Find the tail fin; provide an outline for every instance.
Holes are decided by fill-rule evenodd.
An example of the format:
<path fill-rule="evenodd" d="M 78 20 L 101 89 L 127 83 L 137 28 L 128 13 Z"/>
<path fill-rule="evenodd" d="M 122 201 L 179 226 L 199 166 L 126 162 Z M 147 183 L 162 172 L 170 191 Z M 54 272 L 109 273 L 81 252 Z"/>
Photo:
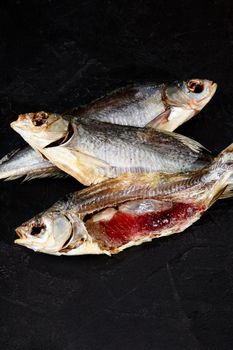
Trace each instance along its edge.
<path fill-rule="evenodd" d="M 225 190 L 219 198 L 222 199 L 230 198 L 233 197 L 233 175 L 231 177 L 230 175 L 230 179 L 229 177 L 227 188 L 226 186 Z M 228 148 L 233 146 L 231 145 Z M 223 152 L 225 152 L 224 150 Z"/>
<path fill-rule="evenodd" d="M 219 154 L 214 160 L 213 162 L 213 166 L 214 168 L 218 167 L 222 167 L 222 170 L 226 173 L 227 170 L 230 169 L 232 170 L 232 176 L 230 173 L 226 185 L 226 187 L 222 194 L 218 198 L 221 199 L 229 198 L 233 197 L 233 143 L 232 143 L 221 152 Z"/>
<path fill-rule="evenodd" d="M 208 171 L 212 172 L 210 171 L 214 172 L 215 175 L 219 175 L 218 174 L 216 171 L 217 168 L 222 169 L 221 173 L 223 173 L 227 171 L 227 170 L 232 171 L 232 177 L 233 175 L 233 142 L 215 157 L 213 158 L 211 163 L 209 167 L 208 165 Z M 233 184 L 233 179 L 232 182 Z"/>
<path fill-rule="evenodd" d="M 225 189 L 225 190 L 221 195 L 219 198 L 220 199 L 225 199 L 233 197 L 233 184 L 229 184 Z"/>
<path fill-rule="evenodd" d="M 215 159 L 215 160 L 219 160 L 222 164 L 223 163 L 227 162 L 232 161 L 232 165 L 233 163 L 233 143 L 232 143 L 221 152 L 220 153 Z"/>
<path fill-rule="evenodd" d="M 213 199 L 212 202 L 216 201 L 216 199 L 224 199 L 233 197 L 233 143 L 232 143 L 221 152 L 220 152 L 218 156 L 214 158 L 212 163 L 208 169 L 209 179 L 211 181 L 220 179 L 220 177 L 224 176 L 224 182 L 217 182 L 216 185 L 215 189 L 216 195 Z"/>

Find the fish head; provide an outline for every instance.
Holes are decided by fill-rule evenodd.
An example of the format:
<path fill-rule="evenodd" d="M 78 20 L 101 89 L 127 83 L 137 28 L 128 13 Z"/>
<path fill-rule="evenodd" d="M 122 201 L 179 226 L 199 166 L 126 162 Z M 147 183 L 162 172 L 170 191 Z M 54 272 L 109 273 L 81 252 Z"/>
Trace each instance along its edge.
<path fill-rule="evenodd" d="M 160 123 L 163 130 L 172 131 L 198 113 L 210 100 L 213 96 L 217 88 L 217 84 L 212 81 L 204 79 L 191 79 L 191 80 L 179 82 L 174 83 L 165 88 L 164 93 L 163 99 L 166 107 L 167 108 L 166 112 L 162 114 L 163 119 L 162 121 L 160 117 L 156 122 L 158 123 L 158 127 L 155 124 L 154 127 L 161 128 L 160 127 Z"/>
<path fill-rule="evenodd" d="M 212 81 L 204 79 L 192 79 L 190 80 L 176 83 L 167 87 L 165 94 L 166 94 L 165 98 L 168 105 L 181 107 L 181 106 L 192 109 L 198 112 L 208 103 L 215 93 L 217 88 L 217 84 Z"/>
<path fill-rule="evenodd" d="M 59 255 L 67 250 L 71 250 L 75 247 L 81 247 L 88 239 L 88 235 L 85 226 L 78 216 L 71 213 L 64 213 L 56 210 L 54 211 L 50 211 L 40 214 L 16 228 L 16 233 L 19 238 L 15 240 L 15 243 L 25 246 L 36 251 L 44 252 L 45 253 Z"/>
<path fill-rule="evenodd" d="M 33 147 L 40 149 L 46 147 L 52 143 L 57 142 L 62 143 L 66 138 L 69 133 L 69 121 L 58 114 L 42 112 L 21 114 L 16 121 L 11 123 L 11 127 L 17 132 Z"/>
<path fill-rule="evenodd" d="M 46 251 L 51 252 L 59 250 L 70 236 L 72 229 L 71 225 L 68 219 L 63 215 L 58 212 L 52 212 L 48 213 L 40 214 L 34 218 L 26 222 L 20 226 L 16 230 L 16 234 L 20 237 L 16 241 L 16 243 L 26 246 L 34 250 L 43 251 L 46 249 Z"/>

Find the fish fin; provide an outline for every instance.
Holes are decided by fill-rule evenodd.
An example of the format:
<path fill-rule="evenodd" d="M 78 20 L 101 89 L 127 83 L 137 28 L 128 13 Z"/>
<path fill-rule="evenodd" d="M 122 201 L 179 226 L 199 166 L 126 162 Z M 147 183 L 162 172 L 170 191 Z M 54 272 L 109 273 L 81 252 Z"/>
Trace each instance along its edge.
<path fill-rule="evenodd" d="M 229 186 L 228 184 L 224 191 L 220 196 L 219 199 L 225 199 L 233 197 L 233 184 L 229 184 Z"/>
<path fill-rule="evenodd" d="M 217 189 L 211 200 L 208 205 L 208 207 L 212 206 L 218 199 L 223 199 L 224 197 L 223 196 L 224 192 L 225 194 L 226 189 L 228 186 L 227 184 L 225 187 Z M 227 196 L 228 192 L 228 190 L 226 193 Z M 230 197 L 225 197 L 225 198 L 229 198 Z"/>
<path fill-rule="evenodd" d="M 27 174 L 26 176 L 23 174 L 18 175 L 14 175 L 4 178 L 3 181 L 10 181 L 15 180 L 21 178 L 25 176 L 25 177 L 22 181 L 22 183 L 28 181 L 30 181 L 34 179 L 47 178 L 59 178 L 68 177 L 68 174 L 67 174 L 63 172 L 58 170 L 58 171 L 51 173 L 43 173 L 37 174 L 39 173 L 31 174 Z"/>
<path fill-rule="evenodd" d="M 166 109 L 166 110 L 157 116 L 155 118 L 145 125 L 145 127 L 153 128 L 157 128 L 164 124 L 168 121 L 169 116 L 171 112 L 171 110 L 170 109 Z"/>
<path fill-rule="evenodd" d="M 101 182 L 107 178 L 105 174 L 105 171 L 107 167 L 110 175 L 112 167 L 106 162 L 94 157 L 77 151 L 78 174 L 79 179 L 78 180 L 87 186 Z"/>
<path fill-rule="evenodd" d="M 223 157 L 224 160 L 224 157 L 222 156 L 226 155 L 226 156 L 232 153 L 233 153 L 233 143 L 228 146 L 221 152 L 219 154 L 216 158 L 217 162 L 219 160 L 221 161 Z M 230 157 L 231 159 L 231 154 Z"/>
<path fill-rule="evenodd" d="M 21 174 L 19 175 L 14 175 L 4 178 L 3 181 L 9 181 L 18 179 L 22 177 L 24 175 Z"/>
<path fill-rule="evenodd" d="M 87 186 L 101 182 L 107 178 L 105 174 L 106 174 L 106 168 L 111 178 L 111 171 L 113 167 L 107 163 L 92 156 L 81 152 L 77 150 L 72 150 L 62 146 L 60 147 L 52 147 L 43 149 L 43 152 L 48 159 L 59 168 L 70 175 L 77 179 L 81 183 Z M 57 157 L 59 153 L 59 158 Z"/>
<path fill-rule="evenodd" d="M 224 153 L 229 153 L 233 152 L 233 143 L 232 143 L 226 147 L 220 154 L 220 155 Z"/>
<path fill-rule="evenodd" d="M 16 148 L 18 149 L 13 149 L 15 150 L 11 151 L 4 156 L 0 159 L 0 164 L 2 164 L 6 162 L 12 158 L 15 154 L 22 150 L 22 148 Z"/>
<path fill-rule="evenodd" d="M 63 116 L 68 114 L 73 116 L 84 117 L 88 116 L 91 117 L 95 116 L 96 112 L 105 114 L 105 111 L 110 108 L 119 108 L 124 105 L 128 103 L 132 103 L 135 99 L 138 92 L 138 87 L 133 85 L 127 87 L 115 89 L 114 91 L 96 99 L 90 103 L 86 105 L 82 105 L 74 108 L 64 113 L 63 112 Z"/>
<path fill-rule="evenodd" d="M 216 169 L 221 168 L 224 172 L 225 175 L 228 171 L 228 177 L 225 186 L 220 191 L 216 190 L 216 194 L 213 199 L 211 203 L 218 199 L 222 199 L 229 198 L 233 197 L 233 179 L 232 175 L 233 155 L 233 143 L 232 143 L 221 152 L 220 152 L 218 156 L 213 159 L 212 164 L 210 167 L 212 168 L 212 171 L 216 171 Z"/>
<path fill-rule="evenodd" d="M 68 173 L 67 175 L 65 172 L 57 170 L 58 171 L 50 172 L 46 173 L 46 172 L 38 174 L 39 173 L 31 174 L 27 174 L 23 180 L 21 181 L 23 182 L 30 181 L 35 179 L 50 178 L 64 178 L 68 177 Z"/>
<path fill-rule="evenodd" d="M 221 152 L 215 157 L 212 163 L 213 163 L 215 167 L 222 166 L 223 164 L 227 165 L 227 168 L 232 168 L 233 160 L 233 143 L 232 143 Z M 233 180 L 231 180 L 231 177 L 230 177 L 228 185 L 231 185 L 229 184 L 233 183 Z"/>
<path fill-rule="evenodd" d="M 211 154 L 210 150 L 209 150 L 198 142 L 190 138 L 183 135 L 172 132 L 167 131 L 163 131 L 163 133 L 167 133 L 171 135 L 183 144 L 188 147 L 193 151 L 197 153 L 199 153 L 203 151 L 203 150 L 210 154 Z"/>

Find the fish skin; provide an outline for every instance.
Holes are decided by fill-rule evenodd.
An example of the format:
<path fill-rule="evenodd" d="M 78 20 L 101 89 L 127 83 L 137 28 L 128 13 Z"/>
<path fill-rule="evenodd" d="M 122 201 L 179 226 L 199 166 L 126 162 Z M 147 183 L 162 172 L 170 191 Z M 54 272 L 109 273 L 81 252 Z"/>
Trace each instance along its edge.
<path fill-rule="evenodd" d="M 52 165 L 52 163 L 43 158 L 41 154 L 35 151 L 29 147 L 24 147 L 11 152 L 5 156 L 0 160 L 0 179 L 4 179 L 5 181 L 14 180 L 23 176 L 26 176 L 25 181 L 30 180 L 34 178 L 51 177 L 65 177 L 68 175 Z"/>
<path fill-rule="evenodd" d="M 18 227 L 16 231 L 19 238 L 14 242 L 37 251 L 50 254 L 59 255 L 104 254 L 110 255 L 118 253 L 124 249 L 150 241 L 154 238 L 166 236 L 183 231 L 198 219 L 220 196 L 226 187 L 233 172 L 233 143 L 213 160 L 210 165 L 198 171 L 187 173 L 172 174 L 164 173 L 134 174 L 125 174 L 115 179 L 111 179 L 78 192 L 69 195 L 63 200 L 57 202 L 49 209 Z"/>
<path fill-rule="evenodd" d="M 143 127 L 168 108 L 162 98 L 165 87 L 165 83 L 160 85 L 149 85 L 129 86 L 128 88 L 118 89 L 109 94 L 105 97 L 96 100 L 88 105 L 75 108 L 65 114 L 71 115 L 76 115 L 83 118 L 91 118 L 103 122 L 107 122 L 112 124 L 127 125 Z"/>
<path fill-rule="evenodd" d="M 95 100 L 89 105 L 77 108 L 72 110 L 72 114 L 86 118 L 87 116 L 98 121 L 115 124 L 142 127 L 148 126 L 163 130 L 172 131 L 198 113 L 209 101 L 213 96 L 217 88 L 217 84 L 209 80 L 203 79 L 191 79 L 187 81 L 177 82 L 170 84 L 155 84 L 135 85 L 113 91 L 105 97 Z M 189 86 L 194 83 L 196 88 L 203 88 L 200 93 L 194 92 Z"/>
<path fill-rule="evenodd" d="M 149 128 L 136 128 L 136 127 L 105 123 L 93 120 L 92 121 L 70 117 L 62 117 L 58 115 L 51 114 L 47 114 L 47 119 L 43 125 L 35 125 L 40 118 L 40 113 L 35 114 L 32 113 L 19 116 L 17 121 L 11 124 L 14 129 L 34 148 L 40 152 L 55 165 L 85 185 L 89 185 L 100 182 L 108 178 L 116 177 L 125 172 L 143 172 L 162 171 L 171 172 L 188 171 L 198 169 L 207 164 L 211 157 L 203 147 L 195 141 L 181 135 L 169 132 L 164 132 Z M 70 129 L 72 129 L 72 133 L 70 136 Z"/>
<path fill-rule="evenodd" d="M 208 80 L 191 79 L 185 82 L 176 82 L 172 84 L 156 84 L 134 85 L 119 89 L 85 106 L 75 108 L 67 114 L 84 118 L 89 118 L 105 122 L 142 127 L 146 126 L 159 129 L 172 131 L 196 114 L 206 105 L 213 96 L 218 85 Z M 11 180 L 20 177 L 25 176 L 24 180 L 28 180 L 38 177 L 61 177 L 61 171 L 51 164 L 46 165 L 44 160 L 43 165 L 47 169 L 42 175 L 41 168 L 41 162 L 36 153 L 31 153 L 29 149 L 25 148 L 21 151 L 17 151 L 17 162 L 15 163 L 16 158 L 12 157 L 4 162 L 4 166 L 0 164 L 0 179 L 4 179 Z M 185 100 L 185 95 L 190 96 L 190 90 L 186 89 L 190 82 L 194 82 L 198 85 L 203 84 L 205 94 L 204 98 L 200 98 L 200 103 L 194 103 L 202 95 L 197 92 L 191 99 Z M 28 165 L 33 161 L 33 169 Z M 183 94 L 183 89 L 189 93 Z M 32 158 L 34 154 L 36 159 Z M 20 161 L 19 154 L 22 158 Z M 36 162 L 38 160 L 37 169 Z"/>

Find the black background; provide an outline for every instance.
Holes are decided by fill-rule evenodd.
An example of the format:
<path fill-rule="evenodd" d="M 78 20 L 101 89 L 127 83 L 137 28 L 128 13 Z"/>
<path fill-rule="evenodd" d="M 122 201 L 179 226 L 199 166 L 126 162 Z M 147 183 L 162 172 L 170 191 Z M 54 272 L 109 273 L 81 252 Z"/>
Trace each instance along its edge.
<path fill-rule="evenodd" d="M 232 233 L 233 217 L 233 201 L 229 200 L 216 203 L 201 219 L 184 233 L 133 248 L 111 258 L 103 256 L 65 257 L 55 257 L 37 253 L 13 244 L 15 227 L 50 205 L 65 194 L 81 187 L 75 180 L 39 180 L 23 184 L 19 181 L 0 183 L 0 349 L 63 349 L 67 350 L 130 349 L 232 349 L 233 339 L 233 237 Z M 200 115 L 182 127 L 178 131 L 196 139 L 212 150 L 219 151 L 232 142 L 233 79 L 232 74 L 233 42 L 232 1 L 205 1 L 128 1 L 99 0 L 71 1 L 11 1 L 7 0 L 0 3 L 0 157 L 21 143 L 20 137 L 9 128 L 9 123 L 20 113 L 42 110 L 60 112 L 77 105 L 87 103 L 108 91 L 130 82 L 170 80 L 192 78 L 208 78 L 217 82 L 219 86 L 215 97 Z"/>

